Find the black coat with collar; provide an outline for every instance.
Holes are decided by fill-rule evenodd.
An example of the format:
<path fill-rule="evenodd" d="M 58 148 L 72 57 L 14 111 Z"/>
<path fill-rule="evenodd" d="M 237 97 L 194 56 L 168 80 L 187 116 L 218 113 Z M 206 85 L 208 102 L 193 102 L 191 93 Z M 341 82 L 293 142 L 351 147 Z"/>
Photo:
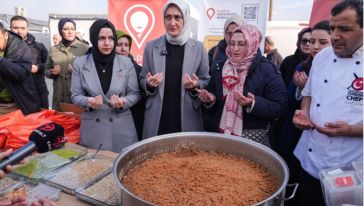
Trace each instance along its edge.
<path fill-rule="evenodd" d="M 245 81 L 243 94 L 245 95 L 249 92 L 255 95 L 255 104 L 251 112 L 247 114 L 246 107 L 243 108 L 243 129 L 265 129 L 270 121 L 276 119 L 283 117 L 286 113 L 288 109 L 288 101 L 284 81 L 275 66 L 262 56 L 259 49 L 250 67 Z M 213 106 L 206 111 L 205 124 L 205 130 L 212 132 L 218 132 L 220 120 L 225 102 L 223 98 L 222 77 L 222 69 L 225 61 L 219 63 L 215 70 L 212 70 L 211 78 L 207 90 L 213 93 L 216 97 L 216 101 Z"/>
<path fill-rule="evenodd" d="M 24 41 L 29 45 L 32 55 L 32 64 L 37 65 L 38 67 L 38 71 L 32 75 L 36 88 L 38 92 L 43 92 L 48 94 L 48 92 L 45 80 L 45 76 L 44 72 L 46 60 L 47 60 L 48 52 L 44 44 L 37 42 L 35 38 L 32 34 L 28 33 L 27 36 L 27 40 Z"/>
<path fill-rule="evenodd" d="M 281 65 L 280 66 L 280 71 L 282 75 L 284 81 L 287 88 L 293 77 L 294 73 L 296 70 L 297 65 L 301 63 L 306 59 L 307 59 L 307 55 L 303 54 L 299 49 L 296 49 L 295 53 L 292 55 L 288 56 L 283 60 Z"/>
<path fill-rule="evenodd" d="M 39 97 L 36 91 L 31 74 L 31 70 L 32 60 L 31 52 L 29 46 L 16 34 L 10 31 L 7 31 L 9 35 L 4 57 L 0 59 L 0 73 L 4 82 L 6 87 L 7 87 L 12 98 L 24 114 L 28 114 L 40 111 L 40 104 Z"/>

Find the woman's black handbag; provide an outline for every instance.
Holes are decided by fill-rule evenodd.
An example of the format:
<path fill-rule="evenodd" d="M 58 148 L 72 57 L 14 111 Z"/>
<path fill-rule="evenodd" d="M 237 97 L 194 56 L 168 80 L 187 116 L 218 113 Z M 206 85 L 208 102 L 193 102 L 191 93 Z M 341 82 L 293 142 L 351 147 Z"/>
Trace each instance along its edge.
<path fill-rule="evenodd" d="M 268 147 L 270 147 L 269 138 L 269 130 L 270 126 L 268 125 L 266 129 L 244 129 L 242 132 L 242 133 L 241 137 L 249 139 L 264 145 Z"/>

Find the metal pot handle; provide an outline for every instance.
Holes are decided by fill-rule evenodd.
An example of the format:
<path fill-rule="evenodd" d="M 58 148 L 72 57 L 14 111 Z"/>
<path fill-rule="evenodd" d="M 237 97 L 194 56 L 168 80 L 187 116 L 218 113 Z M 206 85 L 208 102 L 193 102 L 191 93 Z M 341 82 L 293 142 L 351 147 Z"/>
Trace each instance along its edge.
<path fill-rule="evenodd" d="M 295 183 L 291 184 L 287 184 L 286 188 L 290 187 L 294 187 L 294 188 L 291 195 L 288 197 L 277 197 L 275 198 L 281 200 L 286 201 L 292 199 L 295 195 L 299 185 L 299 183 Z"/>

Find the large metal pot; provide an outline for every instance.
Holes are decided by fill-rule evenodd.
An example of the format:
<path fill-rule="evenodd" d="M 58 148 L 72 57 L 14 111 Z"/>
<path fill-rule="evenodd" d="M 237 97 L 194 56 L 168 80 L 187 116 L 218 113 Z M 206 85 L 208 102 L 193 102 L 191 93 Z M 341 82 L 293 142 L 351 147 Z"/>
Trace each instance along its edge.
<path fill-rule="evenodd" d="M 197 149 L 217 151 L 244 157 L 245 158 L 251 160 L 264 166 L 279 180 L 279 187 L 277 191 L 268 198 L 263 201 L 256 204 L 264 206 L 273 205 L 281 205 L 283 201 L 292 198 L 294 194 L 288 198 L 284 198 L 287 184 L 289 176 L 289 172 L 286 164 L 282 158 L 276 153 L 270 149 L 262 145 L 250 140 L 222 134 L 202 132 L 190 132 L 186 133 L 177 133 L 153 137 L 134 144 L 123 151 L 116 159 L 113 166 L 113 174 L 118 186 L 121 190 L 122 206 L 147 206 L 154 205 L 138 197 L 127 190 L 121 182 L 120 178 L 135 166 L 157 154 L 175 150 L 179 146 L 185 146 L 193 144 Z"/>

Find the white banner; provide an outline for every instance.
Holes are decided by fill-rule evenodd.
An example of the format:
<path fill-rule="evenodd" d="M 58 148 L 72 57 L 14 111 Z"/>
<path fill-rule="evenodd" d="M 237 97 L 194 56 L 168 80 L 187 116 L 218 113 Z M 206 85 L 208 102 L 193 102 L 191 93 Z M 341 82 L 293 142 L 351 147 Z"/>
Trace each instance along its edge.
<path fill-rule="evenodd" d="M 201 9 L 199 26 L 198 35 L 198 39 L 204 43 L 206 49 L 209 49 L 217 44 L 219 40 L 223 39 L 223 30 L 226 19 L 233 15 L 242 15 L 246 23 L 252 24 L 257 26 L 264 36 L 265 36 L 269 0 L 201 0 Z M 265 43 L 262 41 L 262 45 Z"/>

